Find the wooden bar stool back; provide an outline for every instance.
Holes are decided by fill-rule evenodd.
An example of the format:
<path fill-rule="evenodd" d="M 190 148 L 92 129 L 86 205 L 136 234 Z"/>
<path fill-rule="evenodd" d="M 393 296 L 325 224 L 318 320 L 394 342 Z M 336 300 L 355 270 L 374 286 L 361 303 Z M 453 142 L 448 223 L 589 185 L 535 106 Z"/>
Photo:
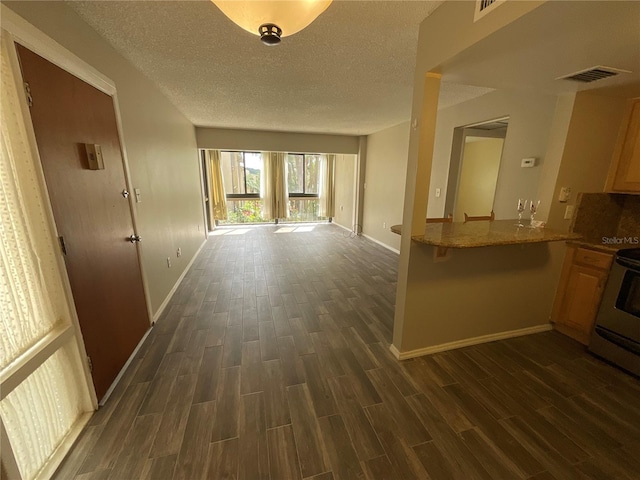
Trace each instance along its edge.
<path fill-rule="evenodd" d="M 490 215 L 486 216 L 470 216 L 466 213 L 463 214 L 465 218 L 464 222 L 479 221 L 493 221 L 495 220 L 495 216 L 494 211 L 491 211 Z"/>

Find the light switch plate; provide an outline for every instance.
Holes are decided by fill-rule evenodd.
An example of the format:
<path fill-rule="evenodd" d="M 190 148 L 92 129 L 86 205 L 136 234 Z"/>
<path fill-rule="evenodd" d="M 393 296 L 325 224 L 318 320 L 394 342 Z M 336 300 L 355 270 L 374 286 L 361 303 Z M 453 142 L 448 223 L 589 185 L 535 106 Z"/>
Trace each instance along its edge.
<path fill-rule="evenodd" d="M 565 209 L 564 218 L 565 220 L 569 220 L 572 219 L 574 212 L 574 206 L 572 205 L 567 205 Z"/>
<path fill-rule="evenodd" d="M 569 187 L 562 187 L 560 191 L 559 198 L 558 197 L 559 202 L 563 203 L 568 201 L 570 199 L 571 195 L 571 188 Z"/>
<path fill-rule="evenodd" d="M 438 198 L 441 196 L 441 190 L 440 188 L 436 188 L 435 191 L 435 197 Z"/>
<path fill-rule="evenodd" d="M 135 188 L 134 191 L 136 203 L 141 203 L 141 192 L 139 188 Z"/>

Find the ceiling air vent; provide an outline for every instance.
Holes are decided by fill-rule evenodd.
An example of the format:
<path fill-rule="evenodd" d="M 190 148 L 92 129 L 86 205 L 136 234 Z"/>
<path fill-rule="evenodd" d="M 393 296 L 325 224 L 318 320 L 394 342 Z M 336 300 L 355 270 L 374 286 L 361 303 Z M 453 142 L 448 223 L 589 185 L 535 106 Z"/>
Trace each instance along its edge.
<path fill-rule="evenodd" d="M 476 0 L 476 3 L 474 15 L 474 22 L 475 22 L 494 9 L 504 2 L 506 0 Z"/>
<path fill-rule="evenodd" d="M 617 69 L 611 67 L 601 66 L 598 66 L 557 78 L 557 80 L 570 80 L 584 83 L 588 83 L 617 75 L 621 73 L 631 73 L 630 71 Z"/>

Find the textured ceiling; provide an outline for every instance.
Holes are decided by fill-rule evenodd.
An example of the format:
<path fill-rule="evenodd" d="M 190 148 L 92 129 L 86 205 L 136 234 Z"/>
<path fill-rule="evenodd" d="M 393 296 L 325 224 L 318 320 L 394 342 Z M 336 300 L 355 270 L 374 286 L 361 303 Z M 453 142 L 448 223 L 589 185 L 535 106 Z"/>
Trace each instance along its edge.
<path fill-rule="evenodd" d="M 408 120 L 411 113 L 413 78 L 419 24 L 442 2 L 438 1 L 334 1 L 324 14 L 302 32 L 287 38 L 278 47 L 266 47 L 255 37 L 229 21 L 209 0 L 193 1 L 91 1 L 69 2 L 70 6 L 103 37 L 158 86 L 177 107 L 197 126 L 349 134 L 368 134 Z M 447 106 L 487 92 L 464 86 L 444 85 L 442 97 Z"/>

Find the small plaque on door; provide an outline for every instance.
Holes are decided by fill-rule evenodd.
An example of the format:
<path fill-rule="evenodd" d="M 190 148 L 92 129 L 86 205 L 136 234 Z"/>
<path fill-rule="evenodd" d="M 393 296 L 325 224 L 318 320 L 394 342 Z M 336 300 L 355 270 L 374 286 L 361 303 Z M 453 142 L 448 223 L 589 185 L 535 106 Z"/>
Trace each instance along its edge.
<path fill-rule="evenodd" d="M 85 146 L 89 168 L 89 169 L 94 170 L 102 170 L 105 168 L 102 153 L 101 146 L 97 144 L 84 144 Z"/>

